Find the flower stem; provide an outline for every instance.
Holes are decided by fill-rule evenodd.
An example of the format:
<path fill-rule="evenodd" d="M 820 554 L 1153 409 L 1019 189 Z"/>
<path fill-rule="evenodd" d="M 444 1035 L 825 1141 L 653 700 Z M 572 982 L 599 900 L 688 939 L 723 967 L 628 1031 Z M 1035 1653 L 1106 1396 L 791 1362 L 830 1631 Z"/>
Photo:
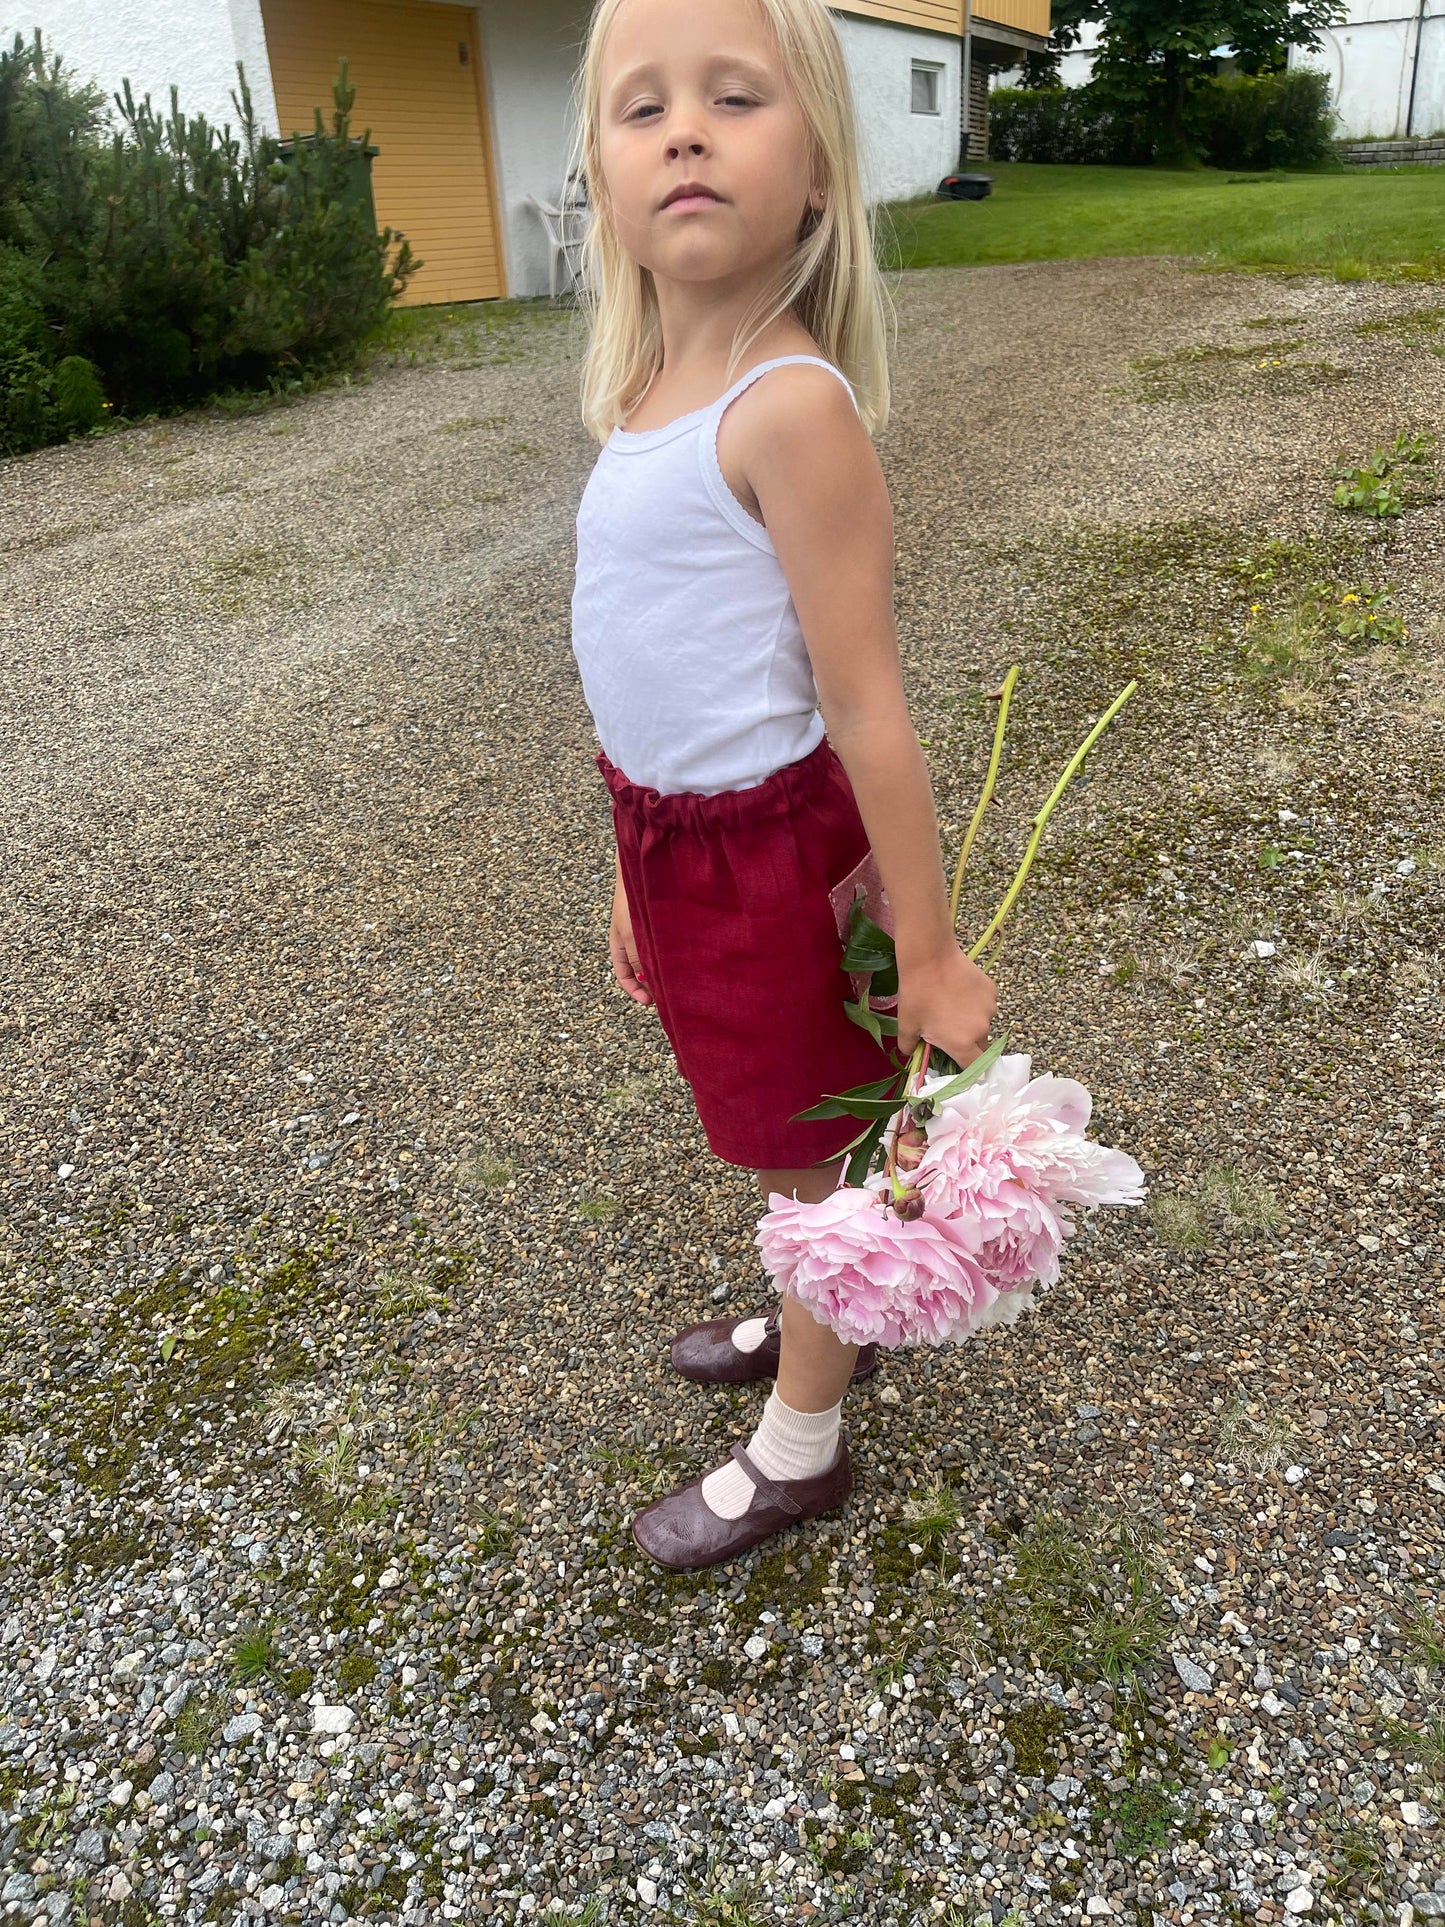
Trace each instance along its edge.
<path fill-rule="evenodd" d="M 976 961 L 997 934 L 1018 896 L 1031 866 L 1048 819 L 1089 752 L 1123 706 L 1137 690 L 1138 682 L 1132 679 L 1099 719 L 1071 758 L 1055 787 L 1034 820 L 1032 832 L 1022 860 L 1009 887 L 989 923 L 967 954 Z"/>
<path fill-rule="evenodd" d="M 886 1147 L 885 1165 L 892 1192 L 896 1198 L 901 1191 L 896 1169 L 896 1155 L 899 1136 L 909 1117 L 907 1101 L 916 1077 L 919 1085 L 926 1075 L 932 1046 L 921 1036 L 909 1059 L 900 1100 L 900 1109 Z"/>
<path fill-rule="evenodd" d="M 995 788 L 1010 701 L 1020 670 L 1016 663 L 1010 669 L 1002 687 L 991 755 L 983 790 L 964 840 L 953 879 L 950 901 L 950 929 L 956 929 L 961 891 L 966 864 L 974 841 Z"/>

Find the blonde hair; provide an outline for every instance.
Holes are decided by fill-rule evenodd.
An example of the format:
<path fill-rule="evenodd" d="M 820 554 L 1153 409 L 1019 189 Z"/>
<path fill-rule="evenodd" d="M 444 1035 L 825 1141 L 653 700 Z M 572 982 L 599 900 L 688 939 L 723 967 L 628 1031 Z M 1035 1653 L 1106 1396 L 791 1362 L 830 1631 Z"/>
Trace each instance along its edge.
<path fill-rule="evenodd" d="M 735 330 L 727 373 L 729 380 L 749 345 L 778 317 L 792 309 L 826 356 L 852 383 L 864 426 L 873 434 L 885 425 L 889 410 L 888 341 L 892 307 L 877 260 L 873 219 L 863 194 L 853 100 L 837 32 L 824 0 L 754 0 L 771 28 L 783 68 L 809 130 L 813 166 L 825 198 L 821 213 L 809 208 L 783 276 L 753 303 Z M 627 254 L 612 223 L 600 159 L 601 57 L 607 34 L 623 0 L 595 0 L 577 78 L 573 170 L 584 172 L 592 217 L 583 250 L 582 298 L 589 329 L 582 381 L 582 418 L 594 437 L 603 442 L 641 396 L 661 366 L 663 344 L 652 276 Z"/>

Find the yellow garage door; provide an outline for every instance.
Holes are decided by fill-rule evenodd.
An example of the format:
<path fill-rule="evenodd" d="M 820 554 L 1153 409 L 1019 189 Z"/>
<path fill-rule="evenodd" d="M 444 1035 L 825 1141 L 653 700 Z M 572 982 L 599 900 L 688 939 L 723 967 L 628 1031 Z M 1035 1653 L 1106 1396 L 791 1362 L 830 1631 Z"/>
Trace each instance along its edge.
<path fill-rule="evenodd" d="M 499 297 L 504 291 L 491 178 L 474 10 L 468 6 L 398 0 L 263 0 L 264 25 L 282 135 L 314 131 L 314 108 L 320 105 L 327 127 L 335 108 L 331 90 L 343 55 L 356 90 L 351 129 L 357 137 L 367 129 L 379 152 L 372 163 L 377 222 L 403 232 L 424 264 L 402 298 L 409 305 Z"/>

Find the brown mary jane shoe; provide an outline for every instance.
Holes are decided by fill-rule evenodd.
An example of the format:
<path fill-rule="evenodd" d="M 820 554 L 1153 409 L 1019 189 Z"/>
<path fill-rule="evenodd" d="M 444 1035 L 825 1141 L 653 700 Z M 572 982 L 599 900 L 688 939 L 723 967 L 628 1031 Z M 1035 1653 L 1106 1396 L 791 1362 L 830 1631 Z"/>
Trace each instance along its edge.
<path fill-rule="evenodd" d="M 846 1432 L 840 1434 L 838 1455 L 830 1470 L 811 1478 L 784 1482 L 772 1482 L 757 1468 L 740 1442 L 730 1452 L 757 1489 L 746 1513 L 734 1520 L 723 1519 L 709 1509 L 701 1493 L 701 1477 L 646 1506 L 632 1521 L 632 1534 L 639 1547 L 661 1566 L 673 1570 L 706 1568 L 736 1557 L 786 1527 L 809 1520 L 841 1506 L 852 1493 L 853 1479 Z"/>
<path fill-rule="evenodd" d="M 732 1332 L 756 1313 L 739 1317 L 708 1320 L 686 1328 L 671 1341 L 670 1362 L 678 1372 L 689 1379 L 711 1383 L 743 1384 L 777 1375 L 781 1342 L 781 1307 L 775 1304 L 767 1314 L 768 1332 L 759 1346 L 750 1352 L 741 1352 L 732 1343 Z M 852 1375 L 852 1383 L 869 1376 L 877 1365 L 877 1345 L 860 1346 Z"/>

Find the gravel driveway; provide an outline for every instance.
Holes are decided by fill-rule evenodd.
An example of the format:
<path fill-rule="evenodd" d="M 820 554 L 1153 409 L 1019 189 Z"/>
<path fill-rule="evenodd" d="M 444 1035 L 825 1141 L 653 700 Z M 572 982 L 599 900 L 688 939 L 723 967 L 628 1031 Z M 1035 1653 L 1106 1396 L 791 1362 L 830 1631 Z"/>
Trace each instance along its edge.
<path fill-rule="evenodd" d="M 1094 1090 L 1098 1133 L 1145 1164 L 1152 1207 L 1097 1223 L 1034 1318 L 953 1355 L 896 1354 L 849 1402 L 862 1486 L 845 1514 L 710 1575 L 662 1577 L 630 1547 L 629 1514 L 748 1429 L 759 1396 L 675 1382 L 665 1344 L 683 1322 L 765 1302 L 746 1181 L 711 1163 L 653 1023 L 609 985 L 607 816 L 568 644 L 572 517 L 593 451 L 575 416 L 576 336 L 548 310 L 291 406 L 147 426 L 0 466 L 0 772 L 7 886 L 0 922 L 0 1902 L 5 1921 L 462 1920 L 867 1922 L 1417 1920 L 1445 1917 L 1442 1222 L 1445 1199 L 1445 512 L 1427 459 L 1405 465 L 1405 513 L 1382 522 L 1332 509 L 1332 462 L 1445 423 L 1438 289 L 1199 274 L 1162 260 L 915 273 L 900 284 L 896 414 L 881 445 L 898 519 L 898 609 L 912 691 L 953 848 L 986 762 L 990 689 L 1013 659 L 1026 669 L 969 919 L 985 915 L 1071 742 L 1131 674 L 1144 685 L 1058 817 L 996 972 L 1013 1045 Z M 1325 581 L 1333 618 L 1388 586 L 1404 650 L 1301 632 L 1297 609 Z"/>

